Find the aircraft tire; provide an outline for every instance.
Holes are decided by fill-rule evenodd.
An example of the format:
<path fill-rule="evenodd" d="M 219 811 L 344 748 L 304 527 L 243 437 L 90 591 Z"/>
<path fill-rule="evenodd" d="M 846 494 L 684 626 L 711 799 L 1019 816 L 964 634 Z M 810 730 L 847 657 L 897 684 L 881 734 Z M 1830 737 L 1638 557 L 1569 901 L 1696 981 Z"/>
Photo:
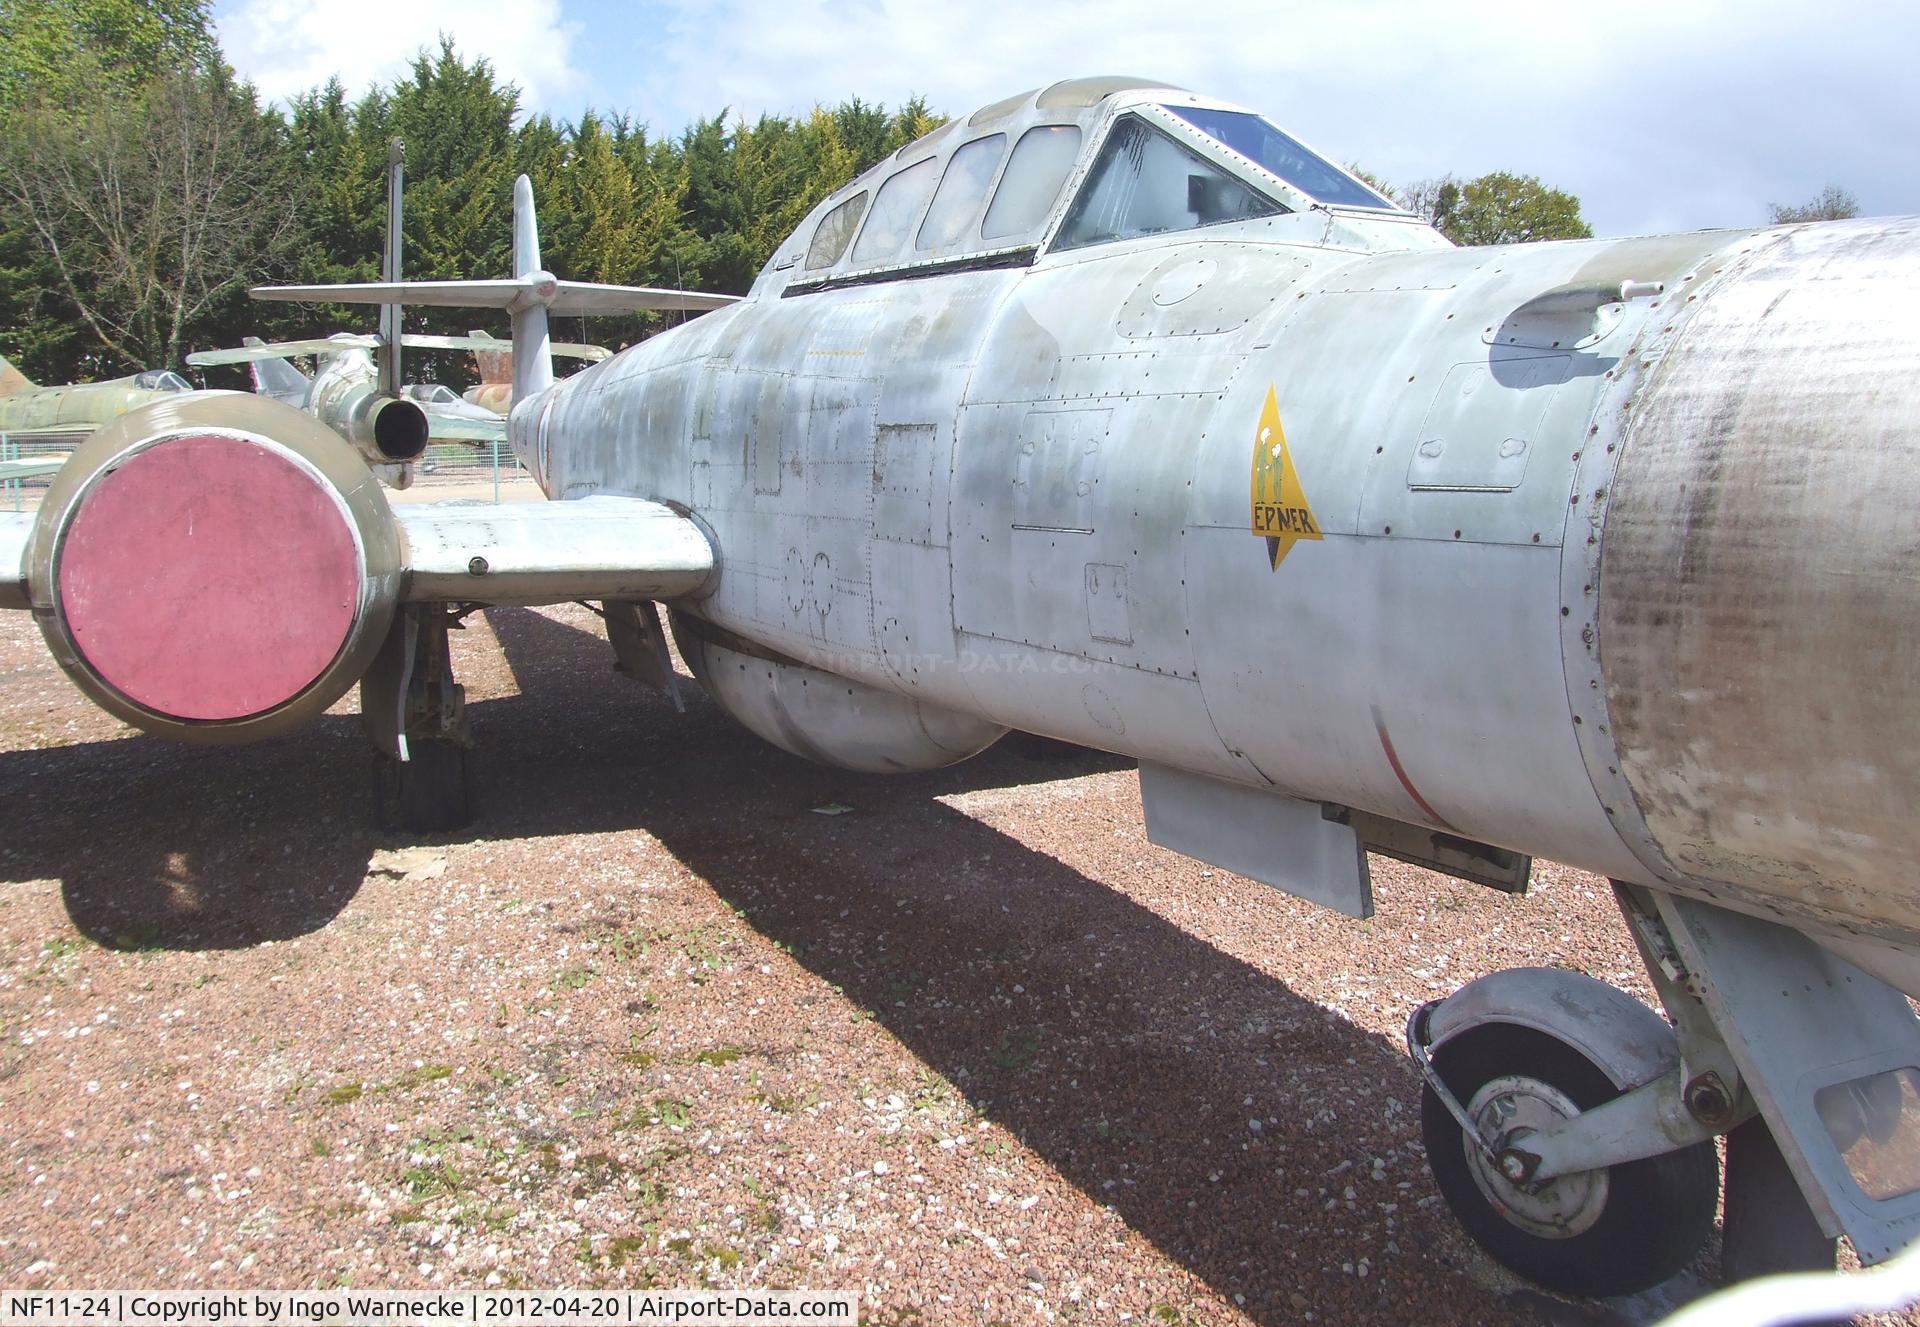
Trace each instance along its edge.
<path fill-rule="evenodd" d="M 1609 1167 L 1596 1178 L 1569 1175 L 1547 1187 L 1545 1195 L 1561 1194 L 1559 1216 L 1573 1208 L 1572 1233 L 1541 1234 L 1539 1221 L 1527 1222 L 1524 1196 L 1497 1178 L 1471 1152 L 1462 1129 L 1430 1087 L 1423 1089 L 1422 1130 L 1432 1175 L 1459 1223 L 1486 1252 L 1517 1274 L 1551 1290 L 1587 1298 L 1633 1293 L 1661 1283 L 1690 1265 L 1712 1230 L 1719 1193 L 1719 1159 L 1711 1140 L 1649 1159 Z M 1581 1112 L 1621 1095 L 1603 1071 L 1573 1047 L 1540 1030 L 1493 1022 L 1456 1036 L 1435 1052 L 1435 1068 L 1470 1113 L 1483 1092 L 1513 1101 L 1515 1092 L 1545 1111 L 1544 1100 L 1568 1101 Z M 1511 1207 L 1490 1194 L 1515 1199 Z"/>

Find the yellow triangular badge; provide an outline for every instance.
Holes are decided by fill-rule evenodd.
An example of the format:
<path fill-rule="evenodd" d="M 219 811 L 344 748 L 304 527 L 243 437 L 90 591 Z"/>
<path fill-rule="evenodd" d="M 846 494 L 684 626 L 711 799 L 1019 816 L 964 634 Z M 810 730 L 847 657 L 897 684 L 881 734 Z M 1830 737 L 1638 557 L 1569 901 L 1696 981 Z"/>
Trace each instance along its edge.
<path fill-rule="evenodd" d="M 1282 428 L 1275 390 L 1271 386 L 1257 426 L 1251 469 L 1251 532 L 1267 540 L 1271 567 L 1276 569 L 1295 543 L 1302 540 L 1319 541 L 1324 537 L 1302 490 Z"/>

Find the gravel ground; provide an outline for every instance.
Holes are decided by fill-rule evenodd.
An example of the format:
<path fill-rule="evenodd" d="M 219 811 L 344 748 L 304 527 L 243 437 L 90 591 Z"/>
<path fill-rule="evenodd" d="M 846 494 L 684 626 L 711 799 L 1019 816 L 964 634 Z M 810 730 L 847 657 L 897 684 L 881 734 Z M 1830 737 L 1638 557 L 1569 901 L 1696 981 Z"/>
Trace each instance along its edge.
<path fill-rule="evenodd" d="M 1572 965 L 1651 998 L 1601 879 L 1542 862 L 1531 895 L 1514 899 L 1375 858 L 1378 916 L 1360 924 L 1150 846 L 1143 833 L 1136 773 L 1116 757 L 1015 740 L 948 772 L 888 779 L 820 770 L 751 739 L 694 691 L 686 715 L 612 671 L 595 618 L 575 608 L 491 611 L 455 640 L 479 740 L 479 818 L 469 832 L 419 841 L 369 828 L 369 760 L 348 702 L 301 736 L 241 749 L 188 748 L 134 735 L 86 703 L 56 669 L 26 614 L 0 614 L 0 1122 L 0 1285 L 23 1287 L 803 1286 L 862 1290 L 871 1323 L 1605 1323 L 1647 1317 L 1647 1304 L 1567 1305 L 1521 1286 L 1476 1253 L 1435 1195 L 1418 1142 L 1418 1084 L 1399 1042 L 1410 1008 L 1483 972 L 1526 962 Z"/>

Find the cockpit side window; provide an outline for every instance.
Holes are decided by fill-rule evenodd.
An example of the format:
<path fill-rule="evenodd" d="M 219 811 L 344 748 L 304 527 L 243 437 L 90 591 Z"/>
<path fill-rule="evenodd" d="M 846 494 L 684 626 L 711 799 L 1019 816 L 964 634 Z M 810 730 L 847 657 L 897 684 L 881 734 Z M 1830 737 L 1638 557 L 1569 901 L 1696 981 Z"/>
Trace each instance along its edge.
<path fill-rule="evenodd" d="M 819 223 L 808 250 L 805 266 L 810 271 L 830 267 L 840 259 L 866 211 L 869 195 L 864 190 L 834 208 Z"/>
<path fill-rule="evenodd" d="M 1080 153 L 1081 130 L 1075 125 L 1042 125 L 1030 129 L 1020 138 L 1007 165 L 983 223 L 982 236 L 986 241 L 1029 233 L 1045 219 Z"/>
<path fill-rule="evenodd" d="M 1071 204 L 1053 248 L 1066 249 L 1283 213 L 1288 209 L 1211 164 L 1135 116 L 1118 119 L 1078 195 Z"/>
<path fill-rule="evenodd" d="M 995 134 L 966 143 L 954 152 L 918 234 L 916 248 L 922 251 L 953 246 L 963 241 L 985 202 L 988 186 L 1006 148 L 1006 135 Z"/>
<path fill-rule="evenodd" d="M 881 187 L 853 250 L 852 259 L 856 265 L 891 259 L 902 248 L 924 209 L 936 183 L 938 158 L 930 157 L 894 174 Z"/>

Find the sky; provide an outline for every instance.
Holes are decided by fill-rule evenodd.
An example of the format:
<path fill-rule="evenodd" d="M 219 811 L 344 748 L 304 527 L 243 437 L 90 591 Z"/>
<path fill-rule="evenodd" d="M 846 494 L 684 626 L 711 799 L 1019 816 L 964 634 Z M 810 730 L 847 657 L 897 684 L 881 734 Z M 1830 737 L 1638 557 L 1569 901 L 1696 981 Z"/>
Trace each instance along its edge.
<path fill-rule="evenodd" d="M 337 74 L 352 92 L 391 81 L 444 31 L 465 57 L 484 56 L 523 92 L 523 108 L 572 119 L 588 108 L 625 112 L 664 135 L 717 112 L 794 114 L 854 96 L 893 107 L 915 93 L 952 115 L 1061 78 L 1120 72 L 1219 96 L 1261 112 L 1327 155 L 1397 183 L 1507 169 L 1574 192 L 1600 236 L 1765 223 L 1769 204 L 1806 202 L 1831 183 L 1852 192 L 1865 214 L 1920 213 L 1920 4 L 1912 0 L 1678 0 L 1632 5 L 1503 0 L 1340 0 L 1301 5 L 1290 0 L 963 0 L 945 5 L 926 0 L 216 0 L 216 23 L 227 58 L 270 99 L 284 99 Z"/>

